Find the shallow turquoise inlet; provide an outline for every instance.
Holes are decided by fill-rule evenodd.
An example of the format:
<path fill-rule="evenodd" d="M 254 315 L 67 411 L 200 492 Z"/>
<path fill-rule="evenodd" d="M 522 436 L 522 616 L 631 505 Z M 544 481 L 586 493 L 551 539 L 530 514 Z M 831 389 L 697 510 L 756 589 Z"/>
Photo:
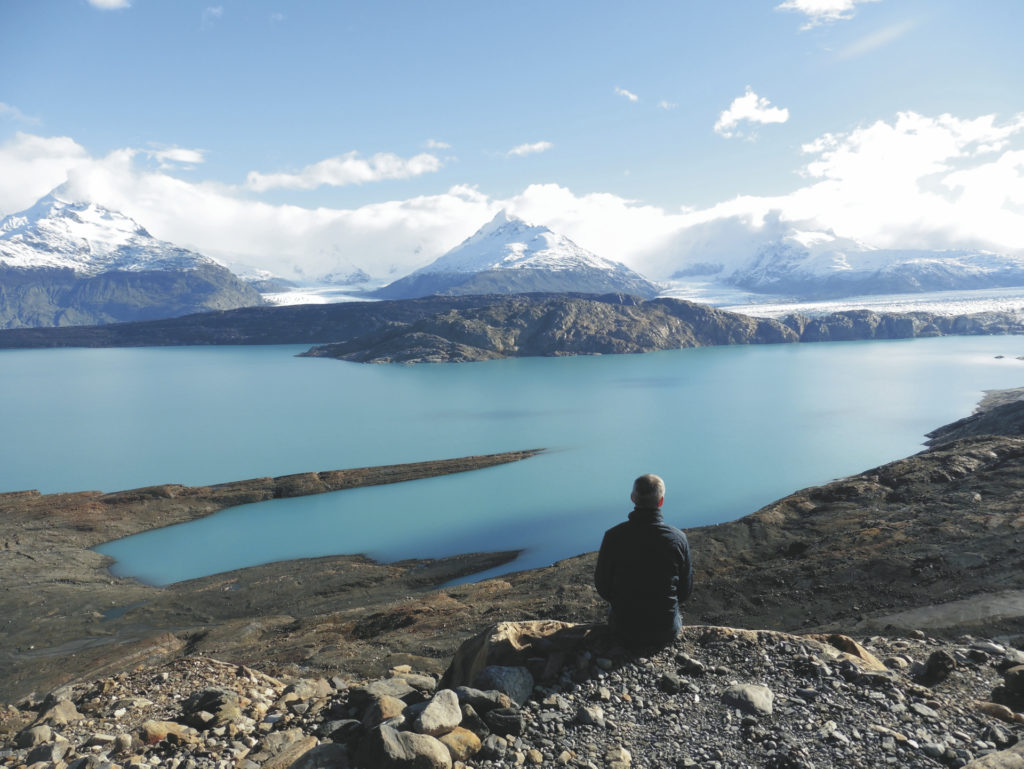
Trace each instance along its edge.
<path fill-rule="evenodd" d="M 969 414 L 984 390 L 1024 386 L 1024 337 L 976 337 L 902 341 L 708 348 L 626 356 L 517 359 L 458 365 L 373 366 L 293 357 L 302 347 L 231 347 L 0 351 L 0 490 L 118 490 L 159 483 L 207 484 L 261 476 L 423 460 L 540 447 L 549 451 L 535 459 L 471 473 L 235 508 L 193 523 L 152 531 L 97 548 L 116 558 L 115 572 L 161 584 L 275 560 L 354 552 L 385 560 L 518 548 L 525 553 L 506 570 L 532 567 L 597 548 L 603 531 L 626 515 L 632 478 L 653 471 L 667 479 L 666 517 L 683 528 L 734 519 L 799 488 L 860 471 L 919 450 L 926 431 Z"/>

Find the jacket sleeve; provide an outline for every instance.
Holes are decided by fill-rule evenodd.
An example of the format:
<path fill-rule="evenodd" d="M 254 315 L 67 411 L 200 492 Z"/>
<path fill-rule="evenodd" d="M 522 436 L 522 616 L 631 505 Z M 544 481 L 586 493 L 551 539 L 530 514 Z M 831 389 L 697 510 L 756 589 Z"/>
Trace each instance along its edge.
<path fill-rule="evenodd" d="M 611 601 L 613 579 L 612 572 L 612 560 L 609 552 L 610 548 L 607 534 L 605 534 L 599 552 L 594 576 L 596 589 L 601 597 L 608 601 Z"/>
<path fill-rule="evenodd" d="M 692 593 L 693 585 L 693 574 L 692 561 L 687 539 L 684 534 L 680 544 L 680 551 L 681 559 L 677 595 L 677 599 L 681 603 L 687 600 Z"/>

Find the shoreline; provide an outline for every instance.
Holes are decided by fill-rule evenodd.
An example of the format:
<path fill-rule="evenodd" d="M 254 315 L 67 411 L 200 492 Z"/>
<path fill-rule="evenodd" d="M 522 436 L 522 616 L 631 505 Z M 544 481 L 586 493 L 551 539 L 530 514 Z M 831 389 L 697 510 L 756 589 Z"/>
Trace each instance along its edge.
<path fill-rule="evenodd" d="M 169 484 L 106 493 L 95 491 L 44 494 L 31 490 L 0 493 L 0 513 L 5 523 L 0 550 L 0 616 L 5 617 L 0 644 L 0 667 L 10 671 L 10 680 L 0 680 L 0 701 L 28 687 L 54 685 L 88 665 L 117 664 L 123 648 L 155 635 L 162 645 L 168 632 L 185 636 L 205 633 L 212 623 L 236 620 L 239 614 L 280 614 L 304 603 L 313 607 L 301 586 L 303 578 L 319 578 L 339 593 L 361 594 L 366 600 L 382 600 L 490 569 L 519 557 L 517 551 L 460 555 L 438 560 L 421 559 L 383 565 L 357 554 L 270 563 L 160 587 L 129 577 L 119 577 L 108 571 L 113 559 L 90 548 L 134 534 L 202 518 L 230 507 L 278 498 L 302 496 L 471 471 L 531 458 L 545 450 L 532 449 L 469 457 L 251 479 L 197 487 Z M 224 601 L 228 585 L 235 600 L 247 593 L 244 606 Z"/>

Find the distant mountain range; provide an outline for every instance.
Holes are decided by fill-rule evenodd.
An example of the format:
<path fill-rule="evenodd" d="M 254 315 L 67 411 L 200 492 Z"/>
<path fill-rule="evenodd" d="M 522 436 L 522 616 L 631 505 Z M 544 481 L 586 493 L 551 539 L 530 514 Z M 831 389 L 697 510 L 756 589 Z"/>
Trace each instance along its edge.
<path fill-rule="evenodd" d="M 695 257 L 691 263 L 675 272 L 673 278 L 705 277 L 754 292 L 789 296 L 806 300 L 873 294 L 908 293 L 930 291 L 967 290 L 1024 285 L 1024 256 L 992 253 L 980 250 L 916 250 L 880 249 L 826 232 L 809 232 L 792 228 L 754 248 L 753 256 L 745 256 L 743 250 L 718 258 Z"/>
<path fill-rule="evenodd" d="M 87 325 L 161 318 L 263 304 L 259 292 L 212 259 L 153 237 L 132 218 L 92 203 L 72 202 L 54 191 L 28 209 L 0 220 L 0 328 Z"/>
<path fill-rule="evenodd" d="M 552 232 L 548 227 L 532 225 L 502 211 L 472 236 L 430 264 L 374 292 L 373 297 L 399 299 L 436 295 L 509 294 L 537 292 L 622 293 L 648 298 L 659 294 L 659 286 L 621 263 L 610 261 L 582 248 L 566 237 Z"/>
<path fill-rule="evenodd" d="M 25 211 L 0 219 L 0 328 L 90 325 L 164 318 L 264 304 L 261 294 L 297 291 L 297 285 L 263 270 L 244 280 L 208 256 L 157 239 L 131 218 L 96 204 L 69 200 L 58 189 Z M 717 224 L 711 229 L 691 228 L 659 256 L 656 274 L 684 281 L 695 279 L 761 293 L 807 300 L 873 294 L 961 290 L 1024 285 L 1024 255 L 1003 255 L 977 250 L 880 250 L 830 232 L 804 231 L 776 220 L 757 230 L 740 224 Z M 345 298 L 403 299 L 431 296 L 500 295 L 539 293 L 611 294 L 653 298 L 665 288 L 623 264 L 596 255 L 545 226 L 533 225 L 502 211 L 470 237 L 428 265 L 373 292 L 370 266 L 347 268 L 323 277 L 323 282 L 352 287 Z"/>

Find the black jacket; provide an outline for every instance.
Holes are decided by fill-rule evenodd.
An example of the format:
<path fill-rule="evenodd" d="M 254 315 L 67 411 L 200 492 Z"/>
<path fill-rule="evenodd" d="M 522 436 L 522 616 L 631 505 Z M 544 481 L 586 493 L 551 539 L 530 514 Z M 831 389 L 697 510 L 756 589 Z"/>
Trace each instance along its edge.
<path fill-rule="evenodd" d="M 680 604 L 691 595 L 693 583 L 693 574 L 687 538 L 682 531 L 664 522 L 660 509 L 636 508 L 626 521 L 608 530 L 604 535 L 595 572 L 595 584 L 600 595 L 611 604 L 613 624 L 620 633 L 633 643 L 659 643 L 671 639 Z"/>

